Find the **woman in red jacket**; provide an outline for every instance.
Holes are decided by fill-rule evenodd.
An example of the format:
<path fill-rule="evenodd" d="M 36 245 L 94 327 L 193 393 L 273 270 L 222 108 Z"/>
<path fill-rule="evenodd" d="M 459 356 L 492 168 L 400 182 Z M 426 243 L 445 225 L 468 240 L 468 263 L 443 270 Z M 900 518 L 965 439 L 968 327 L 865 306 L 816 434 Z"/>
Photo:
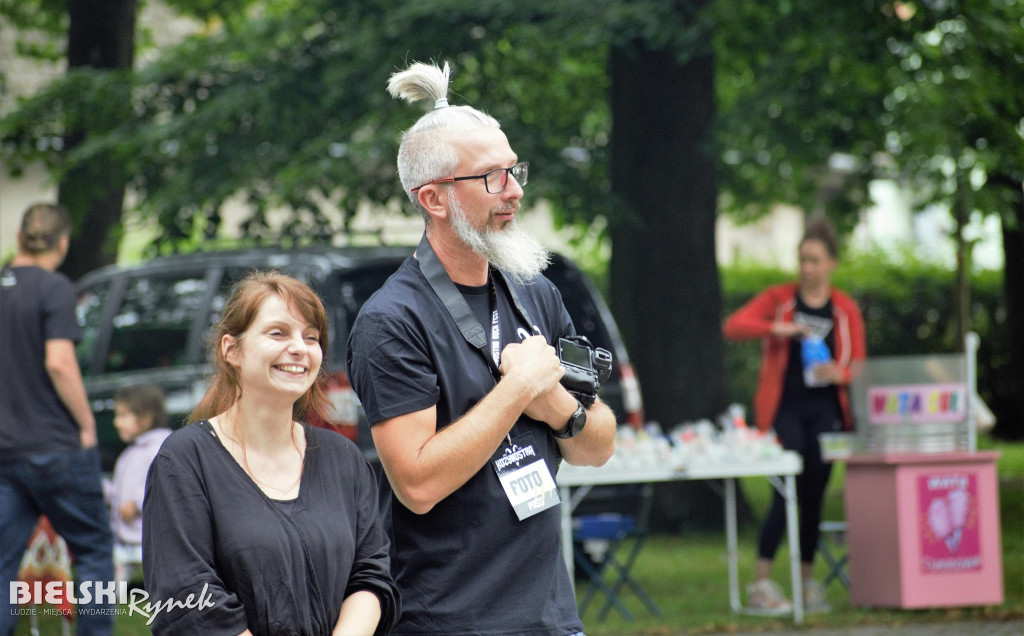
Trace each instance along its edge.
<path fill-rule="evenodd" d="M 800 543 L 805 608 L 810 611 L 827 609 L 823 586 L 812 578 L 813 562 L 818 543 L 822 505 L 832 464 L 822 462 L 818 434 L 853 428 L 848 389 L 852 366 L 866 355 L 862 317 L 854 299 L 832 287 L 830 279 L 837 262 L 838 249 L 835 229 L 823 218 L 810 222 L 798 247 L 800 264 L 799 281 L 773 286 L 758 295 L 728 318 L 722 330 L 728 340 L 762 339 L 762 360 L 754 403 L 755 423 L 762 432 L 773 429 L 783 447 L 801 454 L 805 469 L 796 478 L 800 525 Z M 769 613 L 790 611 L 790 604 L 780 586 L 771 579 L 772 563 L 785 528 L 785 507 L 783 498 L 777 492 L 760 531 L 756 579 L 748 588 L 748 608 Z M 820 359 L 812 362 L 815 347 L 820 351 Z"/>

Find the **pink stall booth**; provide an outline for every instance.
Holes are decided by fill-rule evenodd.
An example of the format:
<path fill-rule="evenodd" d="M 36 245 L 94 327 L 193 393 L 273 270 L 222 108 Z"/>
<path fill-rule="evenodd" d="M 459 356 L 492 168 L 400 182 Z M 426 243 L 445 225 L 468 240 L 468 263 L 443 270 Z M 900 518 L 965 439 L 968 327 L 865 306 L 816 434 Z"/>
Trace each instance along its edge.
<path fill-rule="evenodd" d="M 846 461 L 844 495 L 849 555 L 850 598 L 852 605 L 907 608 L 990 605 L 1004 602 L 996 453 L 976 451 L 975 355 L 978 340 L 969 333 L 966 354 L 869 358 L 850 389 L 859 428 Z"/>

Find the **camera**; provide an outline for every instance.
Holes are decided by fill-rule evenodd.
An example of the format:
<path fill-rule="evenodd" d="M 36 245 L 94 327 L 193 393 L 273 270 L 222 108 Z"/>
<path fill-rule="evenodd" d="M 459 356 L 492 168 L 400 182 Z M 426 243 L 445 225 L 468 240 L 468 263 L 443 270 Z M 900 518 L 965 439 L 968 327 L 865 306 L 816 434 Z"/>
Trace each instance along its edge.
<path fill-rule="evenodd" d="M 562 385 L 587 408 L 593 405 L 601 384 L 607 380 L 610 375 L 612 366 L 612 354 L 607 350 L 599 347 L 595 349 L 586 337 L 578 335 L 567 338 L 558 338 L 558 357 L 565 372 L 561 380 Z"/>

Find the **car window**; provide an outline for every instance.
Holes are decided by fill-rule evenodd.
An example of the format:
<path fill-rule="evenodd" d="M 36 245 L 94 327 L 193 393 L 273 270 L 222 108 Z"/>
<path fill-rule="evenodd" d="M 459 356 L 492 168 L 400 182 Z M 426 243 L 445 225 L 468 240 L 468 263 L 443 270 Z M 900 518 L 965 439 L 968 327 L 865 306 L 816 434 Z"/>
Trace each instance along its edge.
<path fill-rule="evenodd" d="M 332 347 L 336 362 L 343 365 L 345 358 L 345 350 L 350 328 L 363 304 L 376 292 L 397 269 L 402 260 L 380 262 L 370 266 L 344 272 L 332 279 L 330 286 L 332 291 L 331 302 L 335 307 L 329 309 L 334 316 L 335 332 L 332 336 Z"/>
<path fill-rule="evenodd" d="M 244 274 L 252 270 L 248 269 L 233 267 L 229 267 L 224 271 L 217 290 L 211 299 L 207 322 L 205 326 L 204 341 L 205 346 L 207 343 L 207 336 L 211 327 L 217 323 L 220 319 L 224 308 L 231 293 L 232 288 Z"/>
<path fill-rule="evenodd" d="M 197 312 L 201 311 L 207 285 L 204 274 L 180 276 L 156 275 L 138 277 L 128 282 L 121 304 L 113 319 L 113 329 L 105 366 L 105 372 L 118 372 L 186 364 L 188 334 L 191 323 Z"/>
<path fill-rule="evenodd" d="M 100 335 L 103 310 L 110 288 L 109 282 L 102 282 L 79 292 L 76 305 L 76 318 L 82 332 L 81 339 L 76 345 L 76 353 L 80 367 L 85 374 L 90 370 L 94 359 L 96 342 Z"/>
<path fill-rule="evenodd" d="M 345 273 L 340 282 L 340 296 L 346 308 L 351 315 L 353 320 L 358 311 L 370 296 L 377 291 L 396 270 L 400 264 L 400 262 L 385 262 L 373 267 L 364 268 Z"/>

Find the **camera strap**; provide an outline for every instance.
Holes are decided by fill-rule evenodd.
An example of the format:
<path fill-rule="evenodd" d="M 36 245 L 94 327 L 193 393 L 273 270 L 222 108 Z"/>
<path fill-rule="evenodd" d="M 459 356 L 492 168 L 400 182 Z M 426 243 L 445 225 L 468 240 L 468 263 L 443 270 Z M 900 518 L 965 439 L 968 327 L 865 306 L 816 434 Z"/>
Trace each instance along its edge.
<path fill-rule="evenodd" d="M 432 289 L 445 306 L 449 314 L 457 325 L 466 341 L 486 354 L 487 338 L 484 328 L 474 315 L 468 304 L 456 287 L 436 256 L 424 233 L 416 252 L 420 268 Z M 523 321 L 534 329 L 535 333 L 539 331 L 519 298 L 514 286 L 508 283 L 502 271 L 494 267 L 490 267 L 492 278 L 500 279 L 512 298 L 514 307 Z"/>
<path fill-rule="evenodd" d="M 497 362 L 487 350 L 487 339 L 484 329 L 438 259 L 424 233 L 415 254 L 421 271 L 437 296 L 442 302 L 460 330 L 465 340 L 480 351 L 486 359 L 496 382 L 501 378 Z M 499 278 L 509 292 L 515 309 L 526 324 L 531 326 L 535 334 L 540 334 L 539 328 L 534 324 L 518 296 L 513 285 L 509 284 L 500 270 L 494 267 L 490 267 L 492 279 Z M 512 447 L 511 430 L 506 437 Z M 497 299 L 495 297 L 495 308 L 496 312 Z"/>

